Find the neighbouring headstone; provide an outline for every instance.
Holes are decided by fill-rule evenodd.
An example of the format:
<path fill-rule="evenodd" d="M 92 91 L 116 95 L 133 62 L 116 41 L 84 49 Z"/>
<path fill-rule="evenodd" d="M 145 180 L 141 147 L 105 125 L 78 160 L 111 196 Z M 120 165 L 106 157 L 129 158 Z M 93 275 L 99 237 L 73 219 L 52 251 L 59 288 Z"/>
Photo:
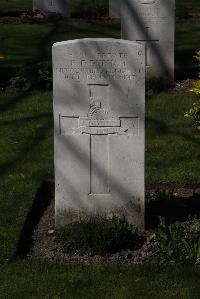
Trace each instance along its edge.
<path fill-rule="evenodd" d="M 109 0 L 109 16 L 112 18 L 120 18 L 120 10 L 121 0 Z"/>
<path fill-rule="evenodd" d="M 166 77 L 173 80 L 174 76 L 174 43 L 175 21 L 175 0 L 123 0 L 121 6 L 121 15 L 122 37 L 124 39 L 130 40 L 143 43 L 146 47 L 146 77 Z"/>
<path fill-rule="evenodd" d="M 96 215 L 109 216 L 114 215 L 125 216 L 129 222 L 140 229 L 144 229 L 144 151 L 145 109 L 145 65 L 144 61 L 145 51 L 144 45 L 128 41 L 112 39 L 84 39 L 57 43 L 53 44 L 53 71 L 54 93 L 54 138 L 55 150 L 54 154 L 55 166 L 55 190 L 56 212 L 56 224 L 60 225 L 75 220 Z"/>
<path fill-rule="evenodd" d="M 69 0 L 33 0 L 33 9 L 35 10 L 37 9 L 41 11 L 44 15 L 49 16 L 54 15 L 52 14 L 57 14 L 61 16 L 66 18 L 70 16 L 70 7 Z"/>

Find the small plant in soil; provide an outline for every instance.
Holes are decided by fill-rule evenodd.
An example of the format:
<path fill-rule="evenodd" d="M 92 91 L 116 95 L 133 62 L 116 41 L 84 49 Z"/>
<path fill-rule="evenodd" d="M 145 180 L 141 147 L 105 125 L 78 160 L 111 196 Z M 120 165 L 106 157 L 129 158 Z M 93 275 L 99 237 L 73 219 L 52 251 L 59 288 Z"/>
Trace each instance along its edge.
<path fill-rule="evenodd" d="M 19 90 L 26 91 L 30 89 L 31 85 L 31 84 L 28 80 L 28 79 L 22 76 L 18 75 L 19 76 L 15 75 L 17 76 L 12 77 L 9 82 L 9 86 L 11 90 L 17 91 Z"/>
<path fill-rule="evenodd" d="M 124 249 L 130 249 L 137 248 L 140 244 L 142 239 L 125 218 L 121 218 L 114 216 L 109 219 L 102 217 L 96 217 L 85 220 L 76 221 L 66 225 L 57 229 L 56 236 L 56 242 L 63 248 L 66 253 L 74 254 L 75 253 L 82 255 L 87 254 L 87 255 L 108 254 L 118 252 Z"/>
<path fill-rule="evenodd" d="M 159 246 L 159 250 L 161 261 L 161 263 L 176 263 L 183 264 L 200 265 L 200 220 L 196 219 L 192 219 L 182 223 L 177 222 L 169 226 L 164 218 L 160 218 L 160 224 L 156 232 L 155 237 L 158 242 Z"/>

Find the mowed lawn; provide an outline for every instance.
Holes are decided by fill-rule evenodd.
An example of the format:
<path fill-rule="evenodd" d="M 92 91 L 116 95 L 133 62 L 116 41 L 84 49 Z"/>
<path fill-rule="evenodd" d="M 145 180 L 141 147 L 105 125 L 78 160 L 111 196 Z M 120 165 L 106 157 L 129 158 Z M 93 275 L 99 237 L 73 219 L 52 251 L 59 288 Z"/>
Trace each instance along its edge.
<path fill-rule="evenodd" d="M 92 299 L 138 299 L 142 298 L 161 299 L 165 298 L 172 299 L 198 299 L 200 291 L 200 272 L 198 268 L 186 268 L 173 266 L 167 267 L 151 266 L 153 267 L 113 265 L 90 265 L 74 264 L 68 265 L 61 263 L 52 263 L 28 260 L 20 260 L 4 265 L 0 272 L 0 298 L 5 299 L 12 299 L 16 298 L 25 299 Z"/>
<path fill-rule="evenodd" d="M 32 9 L 33 0 L 1 0 L 0 3 L 0 13 L 7 13 L 7 14 L 19 12 L 23 10 Z"/>
<path fill-rule="evenodd" d="M 52 92 L 33 91 L 24 93 L 16 92 L 0 92 L 0 195 L 0 298 L 95 298 L 133 298 L 133 293 L 136 298 L 198 298 L 200 281 L 198 269 L 176 269 L 166 268 L 124 267 L 68 265 L 24 260 L 11 261 L 16 249 L 19 236 L 28 212 L 34 200 L 36 192 L 43 180 L 54 179 L 53 158 L 53 129 L 52 106 Z M 199 149 L 200 141 L 199 133 L 192 129 L 191 122 L 183 117 L 184 113 L 191 105 L 194 100 L 193 94 L 169 91 L 147 96 L 146 104 L 146 183 L 175 182 L 182 183 L 199 183 L 200 157 Z M 18 66 L 31 67 L 42 61 L 51 61 L 51 47 L 53 42 L 77 38 L 90 37 L 120 37 L 120 29 L 118 24 L 97 24 L 89 22 L 61 22 L 55 23 L 39 24 L 0 24 L 0 65 L 2 77 L 8 68 Z M 197 67 L 193 55 L 199 46 L 200 30 L 200 24 L 196 22 L 179 21 L 177 25 L 176 42 L 176 79 L 197 77 Z"/>

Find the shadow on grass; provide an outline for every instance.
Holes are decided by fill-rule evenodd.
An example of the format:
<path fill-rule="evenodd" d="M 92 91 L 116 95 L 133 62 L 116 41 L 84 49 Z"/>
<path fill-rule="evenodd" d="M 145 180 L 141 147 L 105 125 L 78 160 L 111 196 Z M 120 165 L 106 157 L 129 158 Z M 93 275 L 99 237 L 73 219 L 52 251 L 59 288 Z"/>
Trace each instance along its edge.
<path fill-rule="evenodd" d="M 198 67 L 194 58 L 195 52 L 199 49 L 197 48 L 193 48 L 189 50 L 175 50 L 175 60 L 176 64 L 175 71 L 175 81 L 183 80 L 188 78 L 195 79 L 198 77 L 199 67 Z"/>
<path fill-rule="evenodd" d="M 37 148 L 40 143 L 42 143 L 48 131 L 52 124 L 52 120 L 48 120 L 42 127 L 36 129 L 36 133 L 33 137 L 29 136 L 30 138 L 28 142 L 24 144 L 23 148 L 21 149 L 19 154 L 15 155 L 15 157 L 6 161 L 0 165 L 1 166 L 1 170 L 0 175 L 4 174 L 10 169 L 14 166 L 16 167 L 21 161 L 21 158 L 27 156 L 32 150 Z M 12 125 L 16 123 L 17 124 L 22 123 L 20 122 L 25 121 L 26 124 L 27 119 L 25 118 L 26 119 L 22 119 L 11 121 L 0 122 L 0 125 L 10 124 Z M 36 117 L 32 117 L 27 121 L 36 120 L 41 117 L 46 117 L 51 115 L 47 113 L 47 114 L 35 116 Z"/>
<path fill-rule="evenodd" d="M 188 134 L 181 132 L 177 130 L 172 130 L 167 126 L 165 122 L 151 117 L 149 116 L 146 117 L 146 121 L 148 124 L 148 122 L 154 125 L 156 129 L 156 132 L 159 134 L 166 135 L 164 134 L 173 135 L 177 137 L 180 137 L 192 143 L 200 146 L 200 142 L 199 142 L 198 138 L 195 138 Z"/>
<path fill-rule="evenodd" d="M 25 99 L 29 94 L 29 92 L 25 92 L 23 93 L 19 93 L 15 96 L 13 98 L 11 95 L 10 99 L 5 102 L 0 102 L 0 107 L 1 113 L 9 110 L 10 109 L 15 107 L 18 103 L 23 102 L 24 99 L 25 101 Z M 11 94 L 12 96 L 12 93 Z"/>
<path fill-rule="evenodd" d="M 24 257 L 30 252 L 33 240 L 32 238 L 35 229 L 40 220 L 51 201 L 53 192 L 52 190 L 52 186 L 49 182 L 43 181 L 40 186 L 37 192 L 31 208 L 27 215 L 23 228 L 20 235 L 15 254 L 14 253 L 14 258 L 19 257 Z"/>
<path fill-rule="evenodd" d="M 158 194 L 156 199 L 151 201 L 147 202 L 146 207 L 146 218 L 145 216 L 146 224 L 146 229 L 153 229 L 157 227 L 159 223 L 159 217 L 165 217 L 168 223 L 169 224 L 173 223 L 177 221 L 185 221 L 192 217 L 200 218 L 200 194 L 195 194 L 191 197 L 178 197 L 171 195 L 168 196 L 163 193 Z"/>

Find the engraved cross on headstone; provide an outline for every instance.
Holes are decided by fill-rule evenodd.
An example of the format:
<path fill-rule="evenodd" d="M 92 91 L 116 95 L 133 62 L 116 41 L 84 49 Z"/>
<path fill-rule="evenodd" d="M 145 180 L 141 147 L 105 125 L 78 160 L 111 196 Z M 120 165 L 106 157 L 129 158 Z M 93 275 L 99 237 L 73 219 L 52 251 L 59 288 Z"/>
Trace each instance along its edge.
<path fill-rule="evenodd" d="M 148 57 L 149 55 L 149 53 L 152 49 L 152 43 L 156 43 L 160 41 L 159 40 L 153 39 L 150 38 L 150 36 L 149 31 L 150 27 L 145 27 L 146 31 L 146 39 L 136 40 L 138 42 L 144 42 L 145 44 L 146 52 L 145 50 L 146 55 L 145 53 L 146 57 L 146 67 L 149 67 L 150 66 Z"/>
<path fill-rule="evenodd" d="M 89 195 L 101 195 L 99 194 L 109 195 L 110 190 L 109 185 L 109 135 L 122 135 L 126 134 L 133 135 L 138 135 L 138 117 L 114 117 L 110 111 L 109 102 L 109 85 L 89 84 L 89 99 L 87 116 L 83 117 L 75 116 L 60 116 L 60 135 L 79 135 L 90 134 L 90 154 L 89 152 L 90 160 L 90 191 Z"/>

